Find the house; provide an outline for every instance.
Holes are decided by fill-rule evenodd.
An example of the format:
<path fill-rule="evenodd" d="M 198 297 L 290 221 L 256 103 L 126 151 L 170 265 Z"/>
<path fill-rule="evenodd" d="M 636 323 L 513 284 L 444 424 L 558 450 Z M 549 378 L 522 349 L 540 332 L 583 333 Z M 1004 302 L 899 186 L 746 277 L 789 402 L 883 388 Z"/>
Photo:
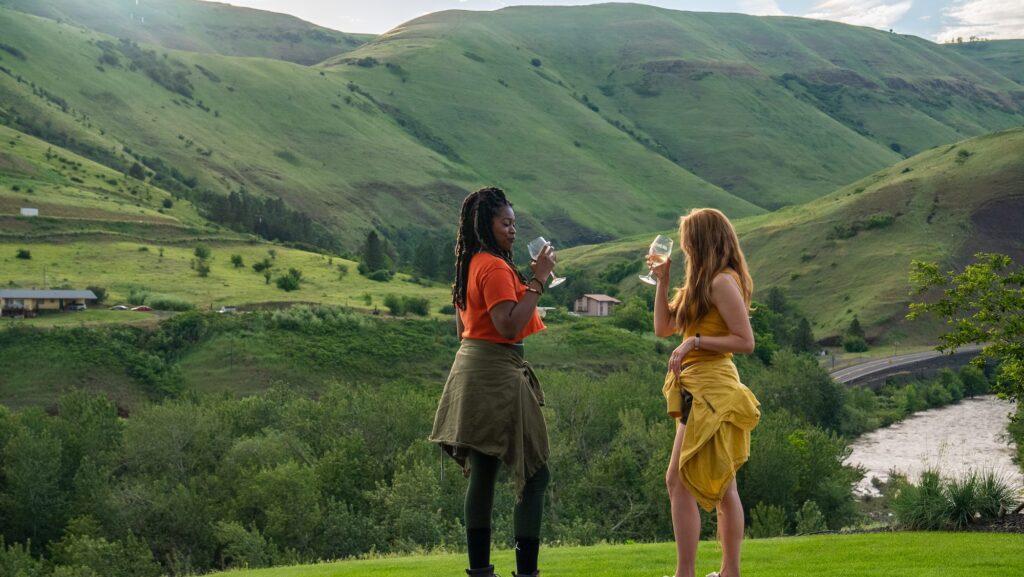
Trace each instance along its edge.
<path fill-rule="evenodd" d="M 88 301 L 96 301 L 98 297 L 90 290 L 28 290 L 16 289 L 14 290 L 0 290 L 0 316 L 5 317 L 18 316 L 33 317 L 40 311 L 56 311 L 77 310 L 85 307 Z"/>
<path fill-rule="evenodd" d="M 39 210 L 36 208 L 29 208 L 21 208 L 20 211 L 21 216 L 26 216 L 35 217 L 39 215 Z"/>
<path fill-rule="evenodd" d="M 621 304 L 621 301 L 610 296 L 602 294 L 585 294 L 583 297 L 575 301 L 573 311 L 582 316 L 609 316 L 612 314 L 614 305 Z"/>

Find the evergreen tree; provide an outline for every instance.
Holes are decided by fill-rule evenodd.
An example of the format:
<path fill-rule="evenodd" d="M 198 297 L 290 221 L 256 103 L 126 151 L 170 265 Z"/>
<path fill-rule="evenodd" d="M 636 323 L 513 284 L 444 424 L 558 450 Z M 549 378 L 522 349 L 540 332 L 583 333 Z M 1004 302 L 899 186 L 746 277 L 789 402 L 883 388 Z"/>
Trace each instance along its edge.
<path fill-rule="evenodd" d="M 380 270 L 390 269 L 389 260 L 386 253 L 384 243 L 378 235 L 376 231 L 371 230 L 368 234 L 364 246 L 362 255 L 363 259 L 362 263 L 366 273 L 371 273 Z"/>
<path fill-rule="evenodd" d="M 420 243 L 416 249 L 413 261 L 413 267 L 418 275 L 428 278 L 434 278 L 438 276 L 438 255 L 436 249 L 436 243 L 432 242 L 429 238 L 424 238 Z"/>
<path fill-rule="evenodd" d="M 817 348 L 817 343 L 814 337 L 809 321 L 803 316 L 798 325 L 797 331 L 794 336 L 793 347 L 797 352 L 814 352 Z"/>
<path fill-rule="evenodd" d="M 786 298 L 782 289 L 778 287 L 771 287 L 768 293 L 766 303 L 770 310 L 776 313 L 783 313 L 786 307 Z"/>
<path fill-rule="evenodd" d="M 865 340 L 865 333 L 863 328 L 857 316 L 855 315 L 850 324 L 847 330 L 847 335 L 854 337 L 858 337 Z"/>

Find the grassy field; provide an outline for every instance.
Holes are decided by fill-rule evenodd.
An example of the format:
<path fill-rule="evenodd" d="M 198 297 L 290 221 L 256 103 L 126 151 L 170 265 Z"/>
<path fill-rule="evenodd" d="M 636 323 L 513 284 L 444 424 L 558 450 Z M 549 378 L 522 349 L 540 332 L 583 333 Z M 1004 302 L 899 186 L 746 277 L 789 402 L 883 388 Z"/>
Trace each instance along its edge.
<path fill-rule="evenodd" d="M 748 540 L 743 545 L 743 573 L 763 577 L 790 577 L 801 575 L 828 577 L 1001 577 L 1024 572 L 1024 561 L 1019 554 L 1024 545 L 1024 535 L 964 533 L 883 533 L 871 534 Z M 674 544 L 664 543 L 545 549 L 541 552 L 541 574 L 568 577 L 647 577 L 671 574 L 674 569 Z M 449 554 L 340 562 L 284 568 L 225 572 L 225 577 L 410 577 L 424 575 L 459 575 L 465 567 L 464 555 Z M 701 542 L 698 551 L 697 576 L 719 569 L 721 550 L 716 542 Z M 514 564 L 513 551 L 501 551 L 492 556 L 498 573 L 511 574 Z"/>
<path fill-rule="evenodd" d="M 201 278 L 192 267 L 194 245 L 178 246 L 160 246 L 137 242 L 78 242 L 65 244 L 0 242 L 0 280 L 17 284 L 24 288 L 41 287 L 45 268 L 51 289 L 66 284 L 74 289 L 96 284 L 108 289 L 107 306 L 126 302 L 132 290 L 175 297 L 186 301 L 201 309 L 214 309 L 224 305 L 296 302 L 311 302 L 344 305 L 359 309 L 384 308 L 383 299 L 386 294 L 428 298 L 433 313 L 450 301 L 450 289 L 440 283 L 429 287 L 410 282 L 407 275 L 398 275 L 389 282 L 372 281 L 358 274 L 356 262 L 262 243 L 251 244 L 207 242 L 212 251 L 210 275 Z M 301 270 L 303 282 L 299 290 L 287 292 L 277 287 L 274 279 L 292 268 Z M 269 257 L 268 249 L 276 252 L 272 267 L 273 277 L 268 285 L 262 274 L 254 272 L 250 265 Z M 242 255 L 244 266 L 236 269 L 230 262 L 231 255 Z M 32 259 L 24 260 L 15 258 L 17 249 L 30 250 Z M 343 278 L 338 266 L 347 266 L 348 272 Z"/>

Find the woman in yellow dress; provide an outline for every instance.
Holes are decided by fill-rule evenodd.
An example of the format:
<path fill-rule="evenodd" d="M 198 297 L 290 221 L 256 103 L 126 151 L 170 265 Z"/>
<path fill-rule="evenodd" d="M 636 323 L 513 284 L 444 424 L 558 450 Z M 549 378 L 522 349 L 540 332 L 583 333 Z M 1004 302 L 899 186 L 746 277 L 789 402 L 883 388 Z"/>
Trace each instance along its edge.
<path fill-rule="evenodd" d="M 680 219 L 680 246 L 686 257 L 686 278 L 669 301 L 671 259 L 652 271 L 658 282 L 654 313 L 654 332 L 659 336 L 683 335 L 683 342 L 671 353 L 664 388 L 669 414 L 677 419 L 677 429 L 666 478 L 677 550 L 676 577 L 693 577 L 700 524 L 698 505 L 708 511 L 717 507 L 719 537 L 723 551 L 721 570 L 707 577 L 740 577 L 740 550 L 744 529 L 744 514 L 736 486 L 736 471 L 749 458 L 750 432 L 760 419 L 759 403 L 749 389 L 741 383 L 731 358 L 734 353 L 751 353 L 754 348 L 754 335 L 748 318 L 753 285 L 735 231 L 726 216 L 715 209 L 695 209 Z"/>

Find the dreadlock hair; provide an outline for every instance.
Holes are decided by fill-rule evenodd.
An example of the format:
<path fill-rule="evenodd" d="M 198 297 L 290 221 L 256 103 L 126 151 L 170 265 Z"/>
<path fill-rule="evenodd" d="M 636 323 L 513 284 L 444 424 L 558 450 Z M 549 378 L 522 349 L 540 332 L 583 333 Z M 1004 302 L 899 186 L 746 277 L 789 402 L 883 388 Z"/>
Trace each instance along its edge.
<path fill-rule="evenodd" d="M 467 196 L 462 205 L 458 233 L 455 246 L 456 268 L 455 282 L 452 287 L 452 301 L 454 306 L 461 310 L 465 310 L 470 261 L 476 253 L 485 251 L 501 258 L 513 269 L 524 284 L 528 281 L 514 264 L 511 252 L 504 251 L 498 245 L 493 233 L 493 220 L 498 211 L 505 206 L 512 206 L 501 189 L 493 187 L 487 187 L 476 191 Z"/>

